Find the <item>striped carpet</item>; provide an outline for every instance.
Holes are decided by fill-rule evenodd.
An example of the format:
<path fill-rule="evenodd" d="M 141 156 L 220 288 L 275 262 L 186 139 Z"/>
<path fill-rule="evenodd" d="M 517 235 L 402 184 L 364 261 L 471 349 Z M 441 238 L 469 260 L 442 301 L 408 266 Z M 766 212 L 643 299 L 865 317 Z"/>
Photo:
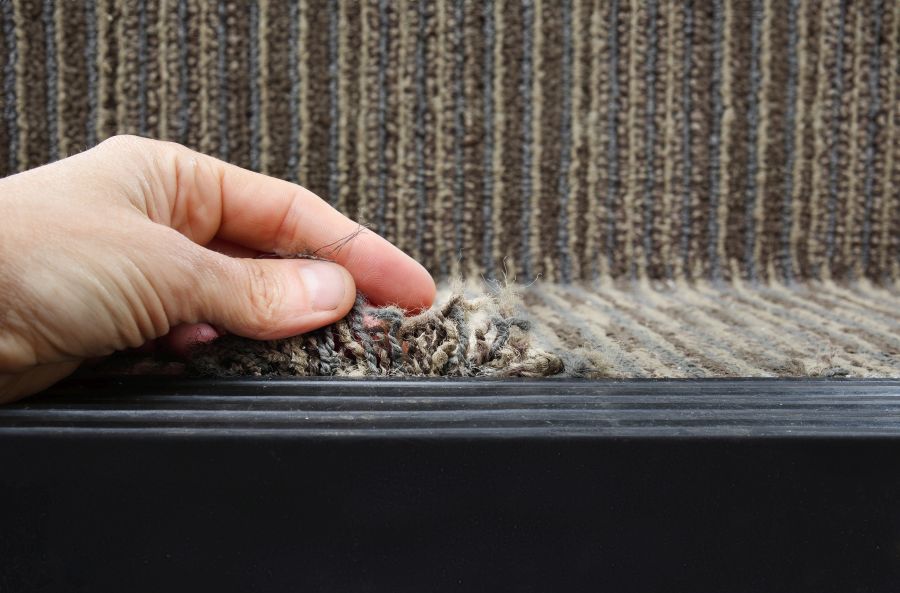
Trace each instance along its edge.
<path fill-rule="evenodd" d="M 900 285 L 887 290 L 864 283 L 851 287 L 819 282 L 804 287 L 779 285 L 749 286 L 739 283 L 717 286 L 704 282 L 689 286 L 653 286 L 649 283 L 617 285 L 609 283 L 592 286 L 537 283 L 524 291 L 525 309 L 533 324 L 531 329 L 534 346 L 553 352 L 590 351 L 597 376 L 616 377 L 840 377 L 900 377 Z"/>
<path fill-rule="evenodd" d="M 603 277 L 792 279 L 867 277 L 877 281 L 900 276 L 900 79 L 900 3 L 881 0 L 546 1 L 532 0 L 388 2 L 384 0 L 86 0 L 82 2 L 14 0 L 2 3 L 0 173 L 32 167 L 81 150 L 114 133 L 134 133 L 175 140 L 244 166 L 300 182 L 400 245 L 437 274 L 497 275 L 504 265 L 524 279 L 570 280 Z"/>
<path fill-rule="evenodd" d="M 651 281 L 554 284 L 540 282 L 517 289 L 522 303 L 499 317 L 490 307 L 472 307 L 462 320 L 443 313 L 452 294 L 460 294 L 458 286 L 443 285 L 437 297 L 436 317 L 423 332 L 390 331 L 400 339 L 396 353 L 388 355 L 388 340 L 372 329 L 368 347 L 361 331 L 349 333 L 343 322 L 295 339 L 261 343 L 234 337 L 219 340 L 197 351 L 188 367 L 192 374 L 228 376 L 242 375 L 437 376 L 539 376 L 609 378 L 819 377 L 886 378 L 900 376 L 900 284 L 884 288 L 863 281 L 852 286 L 816 281 L 806 285 L 724 283 L 663 284 Z M 183 364 L 127 356 L 110 359 L 99 370 L 105 373 L 184 373 Z M 501 350 L 494 349 L 504 317 L 527 321 Z M 473 281 L 462 292 L 472 305 L 495 291 Z M 454 361 L 438 353 L 457 351 L 462 333 L 469 334 L 466 356 Z M 440 331 L 449 320 L 469 326 L 469 331 Z M 412 325 L 426 324 L 411 318 Z"/>
<path fill-rule="evenodd" d="M 496 0 L 492 1 L 282 0 L 11 0 L 0 3 L 0 174 L 24 170 L 83 150 L 118 132 L 174 140 L 242 166 L 301 183 L 399 245 L 439 277 L 516 277 L 522 284 L 541 279 L 526 295 L 541 338 L 558 349 L 586 345 L 608 357 L 612 375 L 675 376 L 851 374 L 855 376 L 896 376 L 900 260 L 900 3 L 881 0 Z"/>

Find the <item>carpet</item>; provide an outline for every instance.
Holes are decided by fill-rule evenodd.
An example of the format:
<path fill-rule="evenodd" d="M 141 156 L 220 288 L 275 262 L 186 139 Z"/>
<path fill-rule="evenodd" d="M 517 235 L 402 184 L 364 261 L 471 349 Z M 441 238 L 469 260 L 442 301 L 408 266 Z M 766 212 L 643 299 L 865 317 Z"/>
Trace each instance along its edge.
<path fill-rule="evenodd" d="M 410 253 L 439 278 L 516 278 L 535 287 L 523 292 L 532 342 L 550 351 L 584 347 L 601 355 L 600 372 L 613 376 L 851 375 L 896 377 L 900 255 L 900 4 L 881 0 L 713 0 L 709 2 L 662 0 L 529 0 L 388 2 L 384 0 L 88 0 L 81 2 L 14 0 L 0 4 L 0 175 L 23 170 L 81 151 L 117 132 L 174 140 L 242 166 L 301 183 Z"/>
<path fill-rule="evenodd" d="M 594 367 L 602 375 L 619 378 L 636 377 L 894 377 L 900 376 L 900 292 L 896 285 L 889 290 L 862 283 L 851 287 L 830 283 L 814 283 L 806 286 L 729 284 L 717 285 L 703 282 L 696 285 L 608 284 L 594 286 L 538 284 L 524 294 L 537 346 L 553 351 L 590 350 Z"/>
<path fill-rule="evenodd" d="M 819 282 L 804 286 L 697 283 L 692 285 L 629 282 L 592 285 L 536 283 L 530 286 L 500 289 L 472 283 L 464 289 L 441 287 L 437 306 L 423 315 L 404 319 L 396 309 L 356 307 L 345 321 L 299 337 L 262 343 L 230 335 L 198 349 L 187 369 L 192 374 L 219 376 L 498 376 L 612 378 L 809 377 L 900 378 L 900 287 L 877 287 L 865 282 L 851 287 Z M 373 322 L 363 324 L 364 314 Z"/>

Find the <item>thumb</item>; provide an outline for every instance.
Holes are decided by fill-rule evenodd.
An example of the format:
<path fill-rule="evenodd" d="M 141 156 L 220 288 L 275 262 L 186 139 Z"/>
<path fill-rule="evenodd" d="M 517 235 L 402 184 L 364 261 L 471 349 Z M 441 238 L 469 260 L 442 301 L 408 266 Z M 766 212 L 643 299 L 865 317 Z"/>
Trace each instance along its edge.
<path fill-rule="evenodd" d="M 191 291 L 195 321 L 203 321 L 223 328 L 232 333 L 259 340 L 277 339 L 304 333 L 334 322 L 345 316 L 354 304 L 356 295 L 354 280 L 347 270 L 332 262 L 296 259 L 292 260 L 231 258 L 201 248 L 214 263 L 207 270 L 196 291 Z"/>

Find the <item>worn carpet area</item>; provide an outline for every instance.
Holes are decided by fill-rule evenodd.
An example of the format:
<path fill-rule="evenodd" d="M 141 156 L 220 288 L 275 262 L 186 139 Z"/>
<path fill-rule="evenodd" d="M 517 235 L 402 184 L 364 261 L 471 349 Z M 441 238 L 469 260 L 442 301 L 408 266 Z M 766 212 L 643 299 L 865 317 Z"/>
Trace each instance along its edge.
<path fill-rule="evenodd" d="M 802 286 L 770 285 L 667 285 L 635 284 L 565 285 L 536 283 L 516 290 L 519 296 L 470 286 L 464 290 L 444 288 L 433 311 L 404 320 L 396 309 L 357 307 L 345 321 L 301 337 L 262 343 L 229 336 L 197 351 L 190 372 L 212 375 L 473 376 L 569 376 L 594 378 L 671 377 L 900 377 L 900 291 L 897 286 L 883 288 L 861 283 L 849 287 L 826 282 Z"/>
<path fill-rule="evenodd" d="M 511 376 L 537 377 L 558 375 L 563 372 L 576 373 L 576 365 L 563 363 L 563 359 L 572 359 L 567 352 L 556 354 L 531 346 L 529 332 L 530 324 L 523 316 L 511 289 L 470 296 L 456 292 L 440 304 L 421 314 L 407 317 L 399 307 L 370 307 L 361 295 L 347 317 L 336 323 L 316 331 L 288 339 L 260 342 L 234 336 L 227 336 L 195 348 L 189 364 L 189 372 L 218 376 L 276 375 L 305 376 Z"/>

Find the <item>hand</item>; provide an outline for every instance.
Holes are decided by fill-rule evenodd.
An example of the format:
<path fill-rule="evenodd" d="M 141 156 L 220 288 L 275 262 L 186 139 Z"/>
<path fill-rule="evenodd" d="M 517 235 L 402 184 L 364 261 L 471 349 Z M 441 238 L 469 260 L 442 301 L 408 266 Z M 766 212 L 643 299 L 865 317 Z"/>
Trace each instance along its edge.
<path fill-rule="evenodd" d="M 337 263 L 299 259 L 253 259 L 259 252 L 286 255 L 312 252 L 353 235 L 361 227 L 300 186 L 244 170 L 176 144 L 119 135 L 83 153 L 46 166 L 0 180 L 0 401 L 8 401 L 39 391 L 74 371 L 83 360 L 138 346 L 164 335 L 173 348 L 183 350 L 191 338 L 208 339 L 217 335 L 212 326 L 253 339 L 276 339 L 306 332 L 338 320 L 352 308 L 357 287 L 376 303 L 394 303 L 411 310 L 431 305 L 436 285 L 424 268 L 380 236 L 365 230 L 329 256 Z"/>

